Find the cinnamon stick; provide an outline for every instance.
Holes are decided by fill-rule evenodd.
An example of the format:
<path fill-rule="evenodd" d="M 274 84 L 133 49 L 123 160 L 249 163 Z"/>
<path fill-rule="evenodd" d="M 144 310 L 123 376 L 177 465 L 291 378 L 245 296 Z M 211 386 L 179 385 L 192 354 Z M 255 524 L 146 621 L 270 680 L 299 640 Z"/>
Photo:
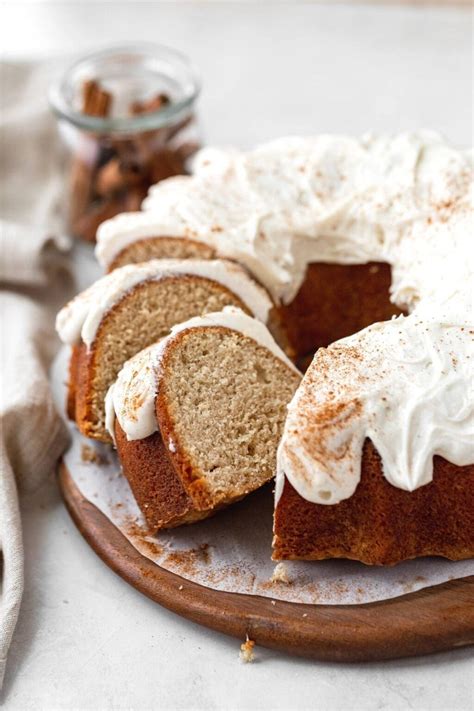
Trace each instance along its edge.
<path fill-rule="evenodd" d="M 81 156 L 80 147 L 71 169 L 71 191 L 70 222 L 75 235 L 87 241 L 94 241 L 97 228 L 101 222 L 122 211 L 138 211 L 150 185 L 170 176 L 184 173 L 186 158 L 197 149 L 197 145 L 189 142 L 180 146 L 170 147 L 168 142 L 192 121 L 194 117 L 188 117 L 176 124 L 127 136 L 89 135 L 83 137 L 84 141 L 96 140 L 96 154 L 94 162 L 90 162 L 90 146 L 85 146 Z M 84 82 L 82 89 L 82 112 L 88 115 L 103 118 L 109 115 L 113 101 L 111 93 L 105 90 L 98 80 L 91 79 Z M 136 116 L 162 110 L 171 100 L 165 93 L 159 93 L 146 100 L 133 102 L 129 107 L 130 115 Z"/>
<path fill-rule="evenodd" d="M 79 151 L 72 164 L 70 179 L 70 221 L 74 234 L 81 236 L 80 231 L 81 219 L 86 212 L 89 204 L 93 197 L 93 186 L 95 170 L 95 166 L 83 157 Z M 110 110 L 112 102 L 111 94 L 102 89 L 98 82 L 94 80 L 86 80 L 82 87 L 82 112 L 87 115 L 99 117 L 106 117 Z M 88 137 L 82 137 L 82 144 L 86 140 L 92 140 Z M 85 145 L 82 153 L 87 154 Z"/>

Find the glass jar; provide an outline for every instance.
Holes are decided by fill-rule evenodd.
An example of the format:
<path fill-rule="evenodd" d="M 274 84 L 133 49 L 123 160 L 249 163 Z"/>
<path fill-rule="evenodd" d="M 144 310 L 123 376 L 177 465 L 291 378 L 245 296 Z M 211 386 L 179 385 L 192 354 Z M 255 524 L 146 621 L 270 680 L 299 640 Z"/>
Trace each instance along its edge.
<path fill-rule="evenodd" d="M 59 130 L 68 152 L 66 214 L 69 229 L 74 236 L 93 242 L 100 223 L 120 212 L 138 210 L 151 185 L 167 177 L 186 173 L 188 161 L 199 146 L 195 107 L 200 88 L 200 82 L 190 62 L 179 52 L 163 46 L 141 44 L 109 49 L 84 57 L 71 66 L 50 91 L 50 103 L 58 119 Z"/>

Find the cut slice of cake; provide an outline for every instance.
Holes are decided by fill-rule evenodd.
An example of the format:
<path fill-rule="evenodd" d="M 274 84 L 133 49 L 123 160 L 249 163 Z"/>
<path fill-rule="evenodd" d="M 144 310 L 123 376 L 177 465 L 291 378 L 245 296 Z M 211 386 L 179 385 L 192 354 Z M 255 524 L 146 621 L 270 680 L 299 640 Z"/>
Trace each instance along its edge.
<path fill-rule="evenodd" d="M 114 382 L 121 367 L 131 356 L 168 334 L 172 326 L 194 316 L 221 309 L 227 305 L 236 306 L 266 322 L 270 319 L 273 305 L 265 290 L 250 277 L 244 268 L 228 260 L 153 260 L 143 264 L 125 266 L 102 278 L 64 307 L 57 317 L 57 329 L 62 341 L 73 346 L 70 365 L 68 403 L 68 413 L 84 435 L 106 442 L 111 440 L 105 427 L 104 399 L 110 385 Z"/>
<path fill-rule="evenodd" d="M 150 220 L 149 215 L 143 212 L 130 212 L 117 215 L 113 218 L 102 223 L 99 227 L 97 237 L 101 244 L 97 249 L 97 254 L 101 254 L 103 243 L 108 244 L 112 238 L 116 244 L 116 250 L 107 265 L 107 271 L 111 271 L 124 265 L 140 263 L 154 259 L 217 259 L 220 255 L 218 249 L 202 240 L 197 239 L 187 235 L 176 236 L 172 229 L 168 235 L 163 234 L 163 225 L 159 225 L 159 220 Z"/>
<path fill-rule="evenodd" d="M 283 428 L 287 406 L 302 377 L 274 340 L 265 326 L 238 309 L 226 307 L 223 311 L 192 319 L 172 329 L 170 335 L 136 355 L 126 363 L 106 396 L 107 426 L 114 438 L 124 473 L 151 530 L 180 525 L 205 518 L 224 506 L 240 499 L 272 479 L 275 473 L 277 448 Z"/>

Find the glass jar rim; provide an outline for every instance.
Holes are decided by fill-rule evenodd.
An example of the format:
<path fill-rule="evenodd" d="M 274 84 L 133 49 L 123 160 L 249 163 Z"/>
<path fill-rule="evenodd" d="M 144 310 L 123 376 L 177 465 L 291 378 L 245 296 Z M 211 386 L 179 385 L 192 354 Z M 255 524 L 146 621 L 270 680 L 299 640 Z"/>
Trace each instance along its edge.
<path fill-rule="evenodd" d="M 133 133 L 157 129 L 175 122 L 193 105 L 201 90 L 201 81 L 197 71 L 187 56 L 177 50 L 164 45 L 152 43 L 126 43 L 90 53 L 79 58 L 68 67 L 57 81 L 50 87 L 48 96 L 50 105 L 55 115 L 61 119 L 65 119 L 79 128 L 94 133 Z M 143 55 L 147 54 L 151 57 L 161 55 L 179 64 L 185 69 L 190 86 L 190 90 L 181 99 L 169 103 L 158 110 L 133 116 L 113 117 L 99 117 L 89 115 L 75 109 L 66 98 L 66 90 L 71 75 L 83 65 L 92 62 L 125 53 L 130 54 Z"/>

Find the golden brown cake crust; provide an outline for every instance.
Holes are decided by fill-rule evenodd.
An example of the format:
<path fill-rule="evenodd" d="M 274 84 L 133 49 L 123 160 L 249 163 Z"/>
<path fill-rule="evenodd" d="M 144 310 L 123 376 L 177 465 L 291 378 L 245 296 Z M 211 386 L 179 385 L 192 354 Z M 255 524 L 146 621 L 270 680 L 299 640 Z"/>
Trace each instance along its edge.
<path fill-rule="evenodd" d="M 78 378 L 77 370 L 78 372 L 79 346 L 76 345 L 71 347 L 68 375 L 66 402 L 66 411 L 67 415 L 70 420 L 76 420 L 76 390 Z"/>
<path fill-rule="evenodd" d="M 434 456 L 434 476 L 432 482 L 410 493 L 393 486 L 383 476 L 380 456 L 368 439 L 363 451 L 361 480 L 354 494 L 348 499 L 334 505 L 322 505 L 311 503 L 300 496 L 287 480 L 275 511 L 273 559 L 298 559 L 319 560 L 329 558 L 350 558 L 372 565 L 392 565 L 407 559 L 423 556 L 442 556 L 456 561 L 474 556 L 474 465 L 459 467 L 438 456 Z"/>
<path fill-rule="evenodd" d="M 116 444 L 119 453 L 123 471 L 130 485 L 135 498 L 146 519 L 148 527 L 153 531 L 166 527 L 172 527 L 185 522 L 187 515 L 194 506 L 177 474 L 159 432 L 156 432 L 142 440 L 127 441 L 125 434 L 116 420 L 115 427 Z"/>
<path fill-rule="evenodd" d="M 133 494 L 151 532 L 196 522 L 212 515 L 223 508 L 225 504 L 215 506 L 203 504 L 207 500 L 205 487 L 202 481 L 196 482 L 193 492 L 202 487 L 201 506 L 190 496 L 180 476 L 183 470 L 181 458 L 172 455 L 165 445 L 160 432 L 156 432 L 144 439 L 128 441 L 117 420 L 115 426 L 115 437 L 123 472 L 129 483 Z"/>
<path fill-rule="evenodd" d="M 94 431 L 89 427 L 90 409 L 90 398 L 87 396 L 90 391 L 90 386 L 93 357 L 93 351 L 88 349 L 83 342 L 72 347 L 70 365 L 68 386 L 67 405 L 68 417 L 75 421 L 82 434 L 89 437 L 94 438 Z"/>

